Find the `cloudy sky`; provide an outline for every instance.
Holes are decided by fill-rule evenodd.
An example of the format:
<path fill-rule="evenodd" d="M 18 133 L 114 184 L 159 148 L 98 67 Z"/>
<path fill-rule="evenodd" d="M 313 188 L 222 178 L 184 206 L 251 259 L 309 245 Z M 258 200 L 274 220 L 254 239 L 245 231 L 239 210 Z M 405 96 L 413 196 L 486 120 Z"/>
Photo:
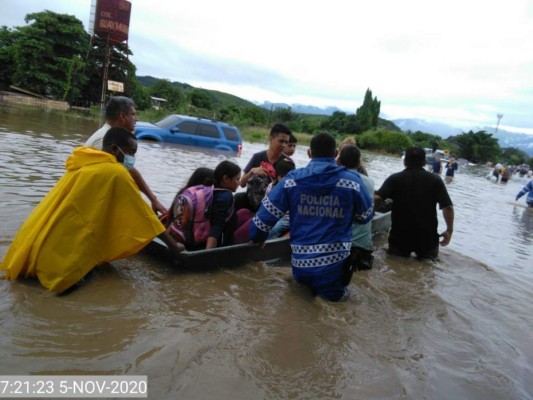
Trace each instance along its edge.
<path fill-rule="evenodd" d="M 455 0 L 439 1 L 417 0 L 368 0 L 290 1 L 198 0 L 187 2 L 171 0 L 132 0 L 129 43 L 138 75 L 147 75 L 187 83 L 197 87 L 219 90 L 256 102 L 267 101 L 320 106 L 335 106 L 352 113 L 361 105 L 367 87 L 381 102 L 382 116 L 386 118 L 419 118 L 451 124 L 466 129 L 488 126 L 495 127 L 498 113 L 503 114 L 500 128 L 533 134 L 533 0 Z M 89 29 L 91 0 L 1 0 L 0 25 L 23 26 L 26 13 L 48 10 L 75 15 Z"/>

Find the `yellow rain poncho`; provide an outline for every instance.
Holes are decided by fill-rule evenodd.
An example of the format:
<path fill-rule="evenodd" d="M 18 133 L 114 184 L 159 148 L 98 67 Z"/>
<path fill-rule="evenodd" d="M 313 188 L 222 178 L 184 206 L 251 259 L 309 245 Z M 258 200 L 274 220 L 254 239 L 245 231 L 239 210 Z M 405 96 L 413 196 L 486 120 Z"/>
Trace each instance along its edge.
<path fill-rule="evenodd" d="M 128 172 L 111 154 L 89 147 L 81 147 L 75 149 L 66 161 L 66 173 L 38 205 L 26 220 L 15 237 L 0 267 L 1 270 L 6 270 L 6 279 L 15 279 L 20 275 L 27 277 L 37 276 L 42 285 L 55 292 L 62 292 L 84 277 L 92 268 L 100 264 L 129 256 L 137 252 L 156 236 L 166 230 L 155 214 L 141 196 L 138 188 Z"/>

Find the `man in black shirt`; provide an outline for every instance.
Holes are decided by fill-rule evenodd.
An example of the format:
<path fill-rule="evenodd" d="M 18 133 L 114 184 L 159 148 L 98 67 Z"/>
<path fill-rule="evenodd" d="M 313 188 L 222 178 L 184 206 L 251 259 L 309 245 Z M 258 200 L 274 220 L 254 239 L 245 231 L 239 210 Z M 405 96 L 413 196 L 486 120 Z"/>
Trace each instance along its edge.
<path fill-rule="evenodd" d="M 270 132 L 268 149 L 255 153 L 243 170 L 243 174 L 240 181 L 240 186 L 247 188 L 246 193 L 240 192 L 235 195 L 235 209 L 246 208 L 255 213 L 259 207 L 264 196 L 268 185 L 275 179 L 275 171 L 273 166 L 284 154 L 284 150 L 289 141 L 292 131 L 285 125 L 278 123 L 273 126 Z"/>
<path fill-rule="evenodd" d="M 376 202 L 389 198 L 393 200 L 392 211 L 392 224 L 388 239 L 389 245 L 388 253 L 408 258 L 412 252 L 416 253 L 417 258 L 422 259 L 426 258 L 437 259 L 439 250 L 439 235 L 441 238 L 440 245 L 445 246 L 450 242 L 453 231 L 454 215 L 453 205 L 441 177 L 430 173 L 423 168 L 426 162 L 424 149 L 414 147 L 407 150 L 404 160 L 405 169 L 388 177 L 374 196 Z M 440 236 L 437 231 L 438 223 L 436 208 L 437 203 L 442 211 L 447 228 Z"/>

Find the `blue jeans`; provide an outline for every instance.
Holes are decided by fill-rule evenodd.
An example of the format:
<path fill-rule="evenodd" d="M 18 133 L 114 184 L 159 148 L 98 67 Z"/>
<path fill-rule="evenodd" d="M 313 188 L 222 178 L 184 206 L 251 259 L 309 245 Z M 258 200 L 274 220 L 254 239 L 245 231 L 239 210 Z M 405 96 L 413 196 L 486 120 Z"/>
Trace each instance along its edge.
<path fill-rule="evenodd" d="M 342 299 L 346 293 L 347 289 L 346 288 L 350 283 L 354 270 L 351 257 L 348 257 L 340 269 L 332 273 L 335 275 L 332 282 L 327 284 L 317 284 L 317 281 L 323 281 L 324 277 L 320 276 L 303 276 L 298 277 L 293 274 L 295 280 L 301 284 L 308 286 L 311 289 L 313 296 L 319 296 L 330 301 L 336 302 Z"/>

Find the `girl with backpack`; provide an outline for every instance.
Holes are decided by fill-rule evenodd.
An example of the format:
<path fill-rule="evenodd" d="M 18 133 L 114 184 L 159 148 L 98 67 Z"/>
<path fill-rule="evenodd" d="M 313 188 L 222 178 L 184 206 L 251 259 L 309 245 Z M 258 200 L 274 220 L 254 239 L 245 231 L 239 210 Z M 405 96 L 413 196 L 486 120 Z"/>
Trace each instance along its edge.
<path fill-rule="evenodd" d="M 170 234 L 176 241 L 184 244 L 189 251 L 213 248 L 222 245 L 228 245 L 233 244 L 233 236 L 237 226 L 237 215 L 234 208 L 233 194 L 238 186 L 242 169 L 235 163 L 225 160 L 218 164 L 214 171 L 208 168 L 199 168 L 194 171 L 187 183 L 177 194 L 167 214 L 161 218 L 167 227 Z"/>
<path fill-rule="evenodd" d="M 178 191 L 178 195 L 182 193 L 188 188 L 199 185 L 212 186 L 214 182 L 214 173 L 213 169 L 205 167 L 198 167 L 193 173 L 190 177 L 185 186 Z"/>
<path fill-rule="evenodd" d="M 214 171 L 214 183 L 213 200 L 210 219 L 211 228 L 206 243 L 206 249 L 233 244 L 233 235 L 237 227 L 237 215 L 235 211 L 234 204 L 233 194 L 237 189 L 239 185 L 241 174 L 241 168 L 236 164 L 227 160 L 225 160 L 218 164 Z"/>

